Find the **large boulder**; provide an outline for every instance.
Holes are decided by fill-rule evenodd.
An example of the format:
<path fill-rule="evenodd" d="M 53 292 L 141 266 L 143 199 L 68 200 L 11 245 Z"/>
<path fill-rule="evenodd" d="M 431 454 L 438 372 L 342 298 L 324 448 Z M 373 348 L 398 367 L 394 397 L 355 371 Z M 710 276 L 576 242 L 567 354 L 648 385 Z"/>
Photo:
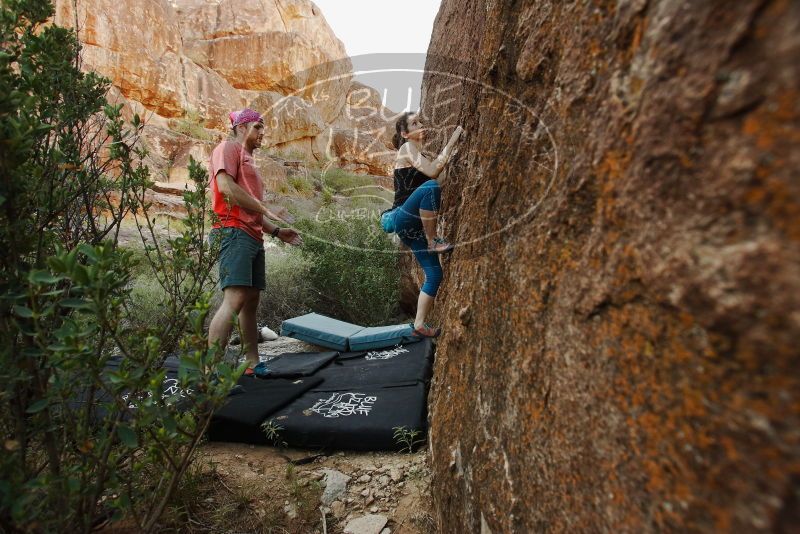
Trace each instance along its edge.
<path fill-rule="evenodd" d="M 323 132 L 327 125 L 319 111 L 313 104 L 297 96 L 287 96 L 274 92 L 262 92 L 250 102 L 249 107 L 261 113 L 265 118 L 265 132 L 262 146 L 274 146 L 306 137 L 314 137 Z"/>
<path fill-rule="evenodd" d="M 179 25 L 173 9 L 166 0 L 138 0 L 134 2 L 121 2 L 113 0 L 93 0 L 89 2 L 77 2 L 77 13 L 71 0 L 57 0 L 55 23 L 66 26 L 77 26 L 79 38 L 82 44 L 82 58 L 85 67 L 107 76 L 126 97 L 138 101 L 163 116 L 178 116 L 182 114 L 182 87 L 183 77 L 181 57 L 182 47 Z"/>
<path fill-rule="evenodd" d="M 298 96 L 312 103 L 319 111 L 325 121 L 330 122 L 338 115 L 343 105 L 352 74 L 352 65 L 341 42 L 335 36 L 322 15 L 313 3 L 307 0 L 260 0 L 243 4 L 237 0 L 175 0 L 176 9 L 179 14 L 187 55 L 199 64 L 211 68 L 238 89 L 278 92 L 282 94 Z"/>
<path fill-rule="evenodd" d="M 394 113 L 382 106 L 378 92 L 352 81 L 352 65 L 341 42 L 335 36 L 317 7 L 308 0 L 256 0 L 244 4 L 236 0 L 136 0 L 132 2 L 115 2 L 111 0 L 86 0 L 75 4 L 70 0 L 56 0 L 56 24 L 78 28 L 84 67 L 106 75 L 113 84 L 108 99 L 123 104 L 123 115 L 129 120 L 135 112 L 146 122 L 141 141 L 150 151 L 144 161 L 156 181 L 180 184 L 187 182 L 189 156 L 207 165 L 211 149 L 229 133 L 229 111 L 248 106 L 264 113 L 267 125 L 263 147 L 301 155 L 302 159 L 334 162 L 356 172 L 386 175 L 391 172 L 393 152 L 389 152 L 393 125 L 386 122 Z M 262 158 L 261 168 L 269 188 L 277 189 L 287 176 L 281 166 Z"/>
<path fill-rule="evenodd" d="M 440 532 L 794 532 L 800 528 L 800 350 L 800 106 L 800 2 L 754 0 L 693 2 L 659 0 L 604 3 L 533 0 L 488 3 L 477 0 L 443 0 L 434 28 L 423 87 L 423 112 L 436 126 L 464 125 L 468 134 L 442 183 L 446 236 L 455 243 L 437 301 L 437 320 L 446 330 L 438 345 L 430 407 L 433 492 Z"/>
<path fill-rule="evenodd" d="M 331 162 L 343 167 L 348 164 L 356 164 L 355 169 L 361 173 L 382 176 L 392 175 L 396 151 L 392 149 L 387 149 L 381 139 L 358 129 L 352 130 L 331 127 L 327 129 L 313 140 L 312 147 L 315 158 L 320 161 Z"/>
<path fill-rule="evenodd" d="M 182 117 L 189 112 L 198 112 L 207 126 L 224 128 L 228 110 L 243 107 L 245 100 L 228 82 L 210 68 L 198 65 L 185 56 L 178 16 L 170 3 L 165 0 L 138 0 L 134 2 L 121 2 L 110 0 L 94 0 L 77 3 L 77 13 L 70 0 L 57 0 L 56 24 L 73 27 L 77 24 L 79 38 L 82 44 L 82 60 L 86 69 L 93 70 L 109 78 L 113 84 L 127 99 L 141 103 L 147 109 L 163 117 Z"/>
<path fill-rule="evenodd" d="M 340 113 L 331 124 L 334 128 L 349 130 L 357 130 L 379 139 L 387 149 L 393 149 L 393 138 L 395 131 L 395 123 L 400 114 L 394 112 L 383 105 L 382 97 L 377 90 L 354 80 L 350 85 L 345 101 Z"/>

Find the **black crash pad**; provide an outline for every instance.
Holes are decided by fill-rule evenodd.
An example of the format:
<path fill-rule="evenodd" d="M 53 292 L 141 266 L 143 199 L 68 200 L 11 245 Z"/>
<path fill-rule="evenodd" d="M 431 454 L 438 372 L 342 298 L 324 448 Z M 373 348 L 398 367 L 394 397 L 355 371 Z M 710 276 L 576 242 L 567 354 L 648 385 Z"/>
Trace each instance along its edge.
<path fill-rule="evenodd" d="M 170 356 L 165 361 L 162 368 L 165 372 L 165 377 L 162 383 L 162 398 L 172 398 L 179 403 L 192 391 L 186 391 L 181 388 L 178 373 L 180 363 L 178 357 Z M 114 401 L 110 393 L 99 389 L 94 392 L 94 398 L 90 401 L 89 392 L 85 391 L 69 402 L 69 406 L 74 409 L 82 409 L 89 402 L 94 404 L 93 420 L 101 421 L 106 417 L 107 411 L 104 405 Z M 106 363 L 103 373 L 103 379 L 109 373 L 118 371 L 122 361 L 122 356 L 117 356 L 109 359 Z M 130 409 L 136 409 L 136 399 L 130 398 L 127 393 L 123 393 L 121 399 L 127 402 Z M 123 419 L 127 418 L 127 415 L 123 414 Z"/>
<path fill-rule="evenodd" d="M 279 439 L 290 446 L 320 449 L 371 450 L 401 450 L 404 445 L 395 438 L 395 427 L 403 427 L 408 431 L 418 431 L 416 439 L 423 442 L 426 425 L 426 385 L 421 383 L 408 386 L 385 388 L 355 388 L 351 390 L 333 392 L 312 390 L 269 418 L 274 428 L 278 429 Z"/>
<path fill-rule="evenodd" d="M 360 357 L 353 357 L 347 353 L 314 375 L 323 379 L 322 385 L 314 389 L 318 391 L 339 391 L 357 387 L 393 387 L 401 385 L 412 385 L 417 382 L 428 383 L 432 374 L 433 346 L 429 339 L 407 345 L 400 345 L 391 349 L 364 352 Z"/>
<path fill-rule="evenodd" d="M 338 351 L 327 351 L 324 352 L 284 353 L 259 363 L 255 368 L 255 374 L 260 378 L 294 378 L 298 377 L 309 376 L 328 364 L 340 355 Z"/>
<path fill-rule="evenodd" d="M 285 379 L 273 379 L 265 380 L 254 377 L 241 377 L 237 383 L 243 388 L 239 394 L 229 397 L 228 402 L 214 413 L 207 433 L 209 440 L 258 444 L 273 444 L 262 430 L 261 425 L 270 415 L 291 403 L 308 391 L 321 383 L 323 379 L 312 377 L 293 380 Z"/>

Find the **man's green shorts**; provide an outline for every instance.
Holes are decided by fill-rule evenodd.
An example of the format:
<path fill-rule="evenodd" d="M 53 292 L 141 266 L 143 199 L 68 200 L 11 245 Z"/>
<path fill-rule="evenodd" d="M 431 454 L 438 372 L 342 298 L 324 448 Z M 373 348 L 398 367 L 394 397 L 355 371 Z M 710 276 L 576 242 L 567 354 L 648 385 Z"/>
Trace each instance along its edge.
<path fill-rule="evenodd" d="M 228 227 L 212 229 L 209 238 L 213 243 L 220 239 L 219 276 L 220 287 L 223 289 L 230 286 L 244 286 L 257 288 L 263 291 L 266 287 L 265 268 L 265 256 L 263 243 L 239 228 Z"/>

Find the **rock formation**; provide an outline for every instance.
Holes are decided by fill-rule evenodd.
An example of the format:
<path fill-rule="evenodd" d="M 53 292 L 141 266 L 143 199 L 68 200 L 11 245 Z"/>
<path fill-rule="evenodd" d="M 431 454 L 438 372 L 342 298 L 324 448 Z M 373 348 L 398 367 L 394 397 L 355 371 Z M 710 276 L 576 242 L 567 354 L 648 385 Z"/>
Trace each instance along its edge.
<path fill-rule="evenodd" d="M 128 118 L 137 112 L 148 122 L 141 138 L 151 152 L 146 161 L 157 181 L 185 183 L 189 154 L 205 163 L 213 146 L 227 134 L 229 111 L 248 106 L 263 112 L 268 121 L 264 147 L 280 151 L 301 150 L 309 160 L 328 158 L 354 171 L 383 175 L 390 173 L 393 154 L 387 155 L 380 129 L 386 130 L 393 113 L 375 99 L 376 92 L 352 81 L 352 65 L 341 42 L 336 38 L 318 8 L 310 0 L 256 0 L 245 4 L 236 0 L 136 0 L 129 3 L 109 0 L 81 0 L 76 7 L 72 0 L 56 0 L 56 24 L 78 28 L 84 66 L 109 78 L 113 85 L 110 100 L 122 103 Z M 261 161 L 268 182 L 280 181 L 286 174 L 262 156 Z M 355 120 L 363 115 L 364 101 L 377 112 L 362 121 Z M 365 155 L 364 146 L 374 146 L 375 139 L 379 140 L 377 153 Z M 368 94 L 353 104 L 353 94 Z"/>
<path fill-rule="evenodd" d="M 800 3 L 781 0 L 674 2 L 668 0 L 597 2 L 443 0 L 434 29 L 423 90 L 424 117 L 448 133 L 457 122 L 469 132 L 442 184 L 445 233 L 457 246 L 445 267 L 437 314 L 446 331 L 438 347 L 430 416 L 434 490 L 440 532 L 790 532 L 800 528 L 800 184 Z"/>

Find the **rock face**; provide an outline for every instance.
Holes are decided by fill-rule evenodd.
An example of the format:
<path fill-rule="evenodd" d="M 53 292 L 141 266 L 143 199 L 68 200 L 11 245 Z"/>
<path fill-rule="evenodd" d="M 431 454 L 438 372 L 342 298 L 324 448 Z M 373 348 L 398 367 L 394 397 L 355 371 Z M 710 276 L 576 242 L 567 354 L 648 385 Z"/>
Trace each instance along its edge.
<path fill-rule="evenodd" d="M 392 170 L 385 163 L 394 156 L 363 156 L 364 141 L 385 140 L 385 120 L 362 117 L 367 103 L 380 110 L 386 118 L 395 115 L 381 106 L 376 92 L 352 81 L 352 64 L 341 41 L 335 36 L 317 7 L 310 0 L 258 0 L 243 3 L 238 0 L 135 0 L 128 2 L 93 0 L 79 1 L 75 10 L 72 0 L 56 0 L 56 24 L 78 28 L 85 68 L 99 72 L 113 82 L 111 98 L 124 104 L 127 116 L 138 112 L 149 124 L 141 138 L 152 152 L 147 163 L 159 181 L 184 181 L 188 175 L 188 155 L 206 154 L 228 132 L 228 112 L 248 106 L 265 114 L 267 130 L 262 147 L 283 150 L 302 150 L 309 159 L 316 159 L 315 146 L 327 147 L 335 127 L 333 159 L 362 171 L 387 174 Z M 352 105 L 353 95 L 369 94 Z M 359 117 L 347 110 L 358 107 Z"/>
<path fill-rule="evenodd" d="M 187 44 L 187 54 L 199 64 L 211 68 L 238 89 L 273 91 L 300 96 L 315 106 L 326 121 L 332 121 L 340 112 L 350 84 L 352 65 L 347 57 L 343 44 L 335 37 L 316 6 L 308 0 L 259 0 L 245 4 L 238 0 L 173 0 Z"/>
<path fill-rule="evenodd" d="M 494 2 L 443 0 L 434 30 L 424 83 L 423 110 L 429 123 L 445 127 L 461 122 L 469 133 L 442 184 L 446 235 L 458 245 L 445 266 L 445 280 L 437 299 L 439 322 L 447 327 L 438 348 L 431 408 L 434 493 L 440 532 L 788 532 L 800 528 L 800 351 L 800 104 L 800 3 L 779 0 L 687 3 L 663 0 L 590 3 L 544 1 Z"/>

